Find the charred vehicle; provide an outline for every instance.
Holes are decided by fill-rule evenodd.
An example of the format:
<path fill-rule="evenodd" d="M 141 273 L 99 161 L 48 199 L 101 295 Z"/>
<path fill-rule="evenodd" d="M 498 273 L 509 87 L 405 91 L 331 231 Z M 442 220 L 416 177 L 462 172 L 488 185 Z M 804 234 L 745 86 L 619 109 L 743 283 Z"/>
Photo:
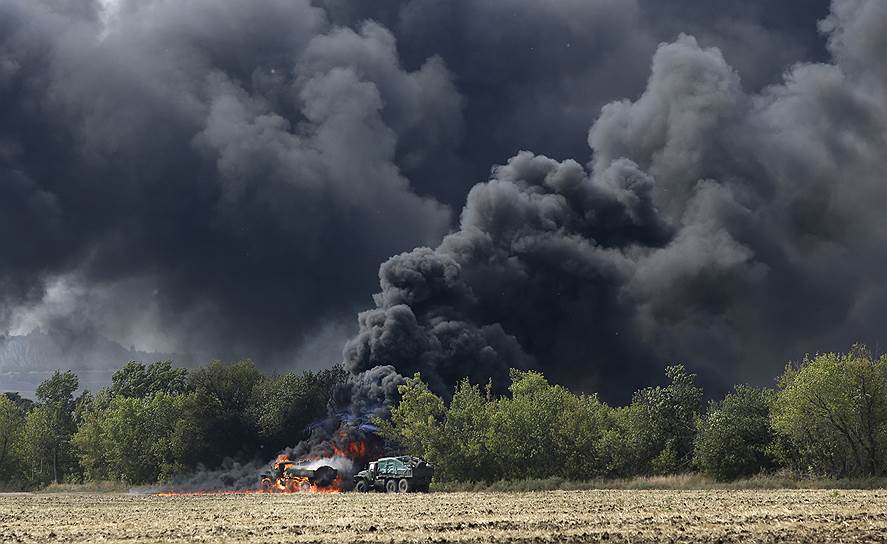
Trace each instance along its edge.
<path fill-rule="evenodd" d="M 270 470 L 261 476 L 261 490 L 269 492 L 279 491 L 288 492 L 308 491 L 319 488 L 328 488 L 336 485 L 339 479 L 337 469 L 325 465 L 311 469 L 299 465 L 294 461 L 287 459 L 277 459 Z"/>
<path fill-rule="evenodd" d="M 422 459 L 418 457 L 408 456 L 382 458 L 368 464 L 368 468 L 354 475 L 354 490 L 360 492 L 375 490 L 387 492 L 428 492 L 433 474 L 433 467 Z"/>

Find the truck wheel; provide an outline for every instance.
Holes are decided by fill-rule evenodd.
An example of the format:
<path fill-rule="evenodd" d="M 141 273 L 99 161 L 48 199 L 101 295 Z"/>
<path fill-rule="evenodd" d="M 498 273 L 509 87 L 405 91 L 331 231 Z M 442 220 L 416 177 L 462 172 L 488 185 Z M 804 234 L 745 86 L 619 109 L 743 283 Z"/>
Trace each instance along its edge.
<path fill-rule="evenodd" d="M 394 479 L 390 479 L 386 481 L 385 488 L 386 492 L 390 493 L 394 493 L 397 492 L 398 486 L 397 488 L 397 483 Z"/>
<path fill-rule="evenodd" d="M 367 492 L 368 490 L 368 486 L 365 480 L 360 480 L 356 483 L 355 487 L 355 491 L 362 493 Z"/>
<path fill-rule="evenodd" d="M 400 479 L 398 482 L 398 492 L 405 493 L 412 491 L 412 487 L 410 484 L 409 480 L 405 479 Z"/>

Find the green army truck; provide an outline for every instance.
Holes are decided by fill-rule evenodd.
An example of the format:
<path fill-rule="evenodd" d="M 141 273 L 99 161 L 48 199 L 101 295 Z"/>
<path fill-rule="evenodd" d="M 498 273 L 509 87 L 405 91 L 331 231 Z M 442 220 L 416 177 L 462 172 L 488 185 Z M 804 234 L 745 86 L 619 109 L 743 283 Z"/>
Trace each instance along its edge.
<path fill-rule="evenodd" d="M 388 492 L 428 492 L 433 474 L 433 467 L 421 458 L 412 456 L 382 458 L 368 464 L 368 468 L 354 475 L 354 490 L 360 492 L 367 492 L 373 490 Z"/>

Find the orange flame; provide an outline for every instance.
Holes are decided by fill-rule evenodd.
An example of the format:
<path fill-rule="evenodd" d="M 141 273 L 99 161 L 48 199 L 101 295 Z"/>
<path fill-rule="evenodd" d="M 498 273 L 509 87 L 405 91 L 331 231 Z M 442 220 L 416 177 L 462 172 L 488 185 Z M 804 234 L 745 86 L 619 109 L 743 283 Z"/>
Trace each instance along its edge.
<path fill-rule="evenodd" d="M 160 496 L 178 496 L 226 494 L 248 494 L 267 493 L 271 494 L 284 493 L 338 493 L 342 491 L 343 480 L 341 476 L 337 476 L 329 486 L 322 487 L 313 483 L 306 477 L 287 475 L 273 480 L 263 476 L 260 488 L 256 490 L 194 491 L 196 492 L 170 492 L 166 491 L 156 494 Z M 354 460 L 366 460 L 369 450 L 368 444 L 361 440 L 350 441 L 346 432 L 340 430 L 337 439 L 330 442 L 334 455 Z M 280 474 L 284 474 L 283 468 L 287 465 L 294 465 L 307 461 L 319 459 L 323 455 L 316 454 L 307 456 L 298 460 L 293 460 L 286 454 L 279 454 L 273 464 Z"/>
<path fill-rule="evenodd" d="M 334 444 L 332 446 L 336 456 L 345 457 L 351 459 L 360 459 L 365 457 L 367 452 L 367 448 L 365 443 L 361 441 L 357 441 L 353 442 L 349 442 L 343 449 Z"/>

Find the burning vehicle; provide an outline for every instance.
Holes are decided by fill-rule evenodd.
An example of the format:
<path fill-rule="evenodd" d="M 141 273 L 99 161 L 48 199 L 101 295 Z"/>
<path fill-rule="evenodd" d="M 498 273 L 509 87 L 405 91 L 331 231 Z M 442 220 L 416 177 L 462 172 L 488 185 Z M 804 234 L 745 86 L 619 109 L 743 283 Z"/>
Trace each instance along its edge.
<path fill-rule="evenodd" d="M 390 454 L 391 449 L 374 425 L 367 423 L 366 419 L 382 414 L 366 408 L 367 400 L 361 410 L 368 415 L 358 417 L 342 411 L 330 409 L 329 416 L 310 428 L 310 436 L 291 448 L 287 448 L 266 464 L 255 461 L 243 464 L 231 459 L 218 469 L 204 470 L 177 477 L 155 492 L 166 495 L 222 493 L 335 493 L 354 490 L 355 481 L 354 474 L 362 467 L 367 467 L 370 462 Z M 407 478 L 414 477 L 401 470 L 400 474 Z M 378 406 L 389 404 L 378 399 Z M 354 395 L 346 395 L 352 402 Z"/>
<path fill-rule="evenodd" d="M 338 469 L 327 464 L 313 465 L 305 460 L 294 461 L 285 455 L 280 455 L 275 461 L 268 472 L 261 475 L 260 491 L 268 493 L 329 492 L 353 490 L 359 492 L 377 491 L 388 492 L 428 492 L 433 474 L 433 467 L 421 458 L 413 456 L 385 457 L 369 463 L 368 468 L 349 477 L 350 470 L 344 474 Z"/>
<path fill-rule="evenodd" d="M 433 474 L 433 467 L 421 458 L 412 456 L 382 458 L 370 463 L 367 469 L 359 472 L 354 477 L 354 490 L 360 492 L 367 492 L 373 490 L 388 492 L 428 492 Z"/>
<path fill-rule="evenodd" d="M 315 468 L 309 468 L 294 461 L 285 456 L 281 456 L 273 463 L 270 471 L 261 475 L 260 489 L 265 492 L 281 492 L 338 491 L 341 486 L 341 480 L 338 469 L 328 465 L 322 465 Z"/>

